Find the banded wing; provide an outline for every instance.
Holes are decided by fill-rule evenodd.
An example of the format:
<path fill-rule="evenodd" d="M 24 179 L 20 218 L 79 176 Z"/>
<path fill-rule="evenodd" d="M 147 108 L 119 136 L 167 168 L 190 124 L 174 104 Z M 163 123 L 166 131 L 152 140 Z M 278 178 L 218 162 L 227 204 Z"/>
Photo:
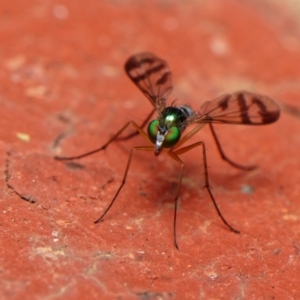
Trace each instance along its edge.
<path fill-rule="evenodd" d="M 139 54 L 131 56 L 127 61 L 125 65 L 125 70 L 127 74 L 130 78 L 135 84 L 145 95 L 156 109 L 160 113 L 165 106 L 166 99 L 172 90 L 172 75 L 170 71 L 167 63 L 154 55 L 150 53 L 139 53 Z"/>
<path fill-rule="evenodd" d="M 280 117 L 280 111 L 279 107 L 272 99 L 267 96 L 252 93 L 245 91 L 240 91 L 232 94 L 226 94 L 219 97 L 214 100 L 206 102 L 200 107 L 200 111 L 192 118 L 191 123 L 219 123 L 234 124 L 257 125 L 269 124 L 274 122 Z"/>

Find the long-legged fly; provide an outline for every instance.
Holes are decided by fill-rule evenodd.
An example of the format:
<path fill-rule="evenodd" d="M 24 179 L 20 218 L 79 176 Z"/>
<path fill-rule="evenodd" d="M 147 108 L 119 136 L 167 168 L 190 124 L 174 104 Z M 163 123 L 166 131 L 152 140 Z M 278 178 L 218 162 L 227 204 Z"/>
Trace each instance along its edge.
<path fill-rule="evenodd" d="M 205 182 L 204 186 L 208 192 L 218 214 L 226 226 L 235 233 L 240 233 L 228 223 L 222 214 L 211 191 L 209 182 L 205 144 L 201 141 L 184 146 L 183 145 L 205 125 L 208 124 L 222 158 L 234 167 L 245 170 L 251 170 L 256 166 L 243 166 L 231 161 L 224 153 L 212 124 L 232 124 L 255 125 L 263 125 L 275 122 L 279 118 L 280 112 L 278 105 L 269 97 L 245 91 L 239 91 L 232 94 L 225 94 L 211 101 L 206 101 L 197 111 L 188 105 L 166 105 L 166 100 L 172 89 L 172 75 L 166 62 L 151 53 L 140 53 L 130 57 L 125 64 L 125 71 L 129 77 L 151 102 L 153 109 L 141 126 L 132 121 L 128 122 L 101 147 L 92 151 L 72 157 L 54 157 L 59 160 L 70 160 L 79 159 L 106 149 L 114 141 L 128 139 L 140 133 L 152 145 L 133 147 L 130 152 L 122 182 L 111 202 L 101 216 L 94 223 L 100 222 L 111 208 L 120 192 L 125 184 L 134 151 L 154 151 L 154 155 L 158 156 L 165 149 L 167 154 L 179 164 L 181 168 L 174 200 L 175 204 L 173 227 L 175 247 L 178 249 L 176 234 L 177 206 L 185 165 L 178 156 L 197 147 L 202 149 Z M 124 137 L 119 136 L 131 125 L 136 131 Z M 158 116 L 148 124 L 147 133 L 143 128 L 149 121 L 155 111 Z M 192 124 L 196 124 L 193 129 L 184 135 L 186 128 Z"/>

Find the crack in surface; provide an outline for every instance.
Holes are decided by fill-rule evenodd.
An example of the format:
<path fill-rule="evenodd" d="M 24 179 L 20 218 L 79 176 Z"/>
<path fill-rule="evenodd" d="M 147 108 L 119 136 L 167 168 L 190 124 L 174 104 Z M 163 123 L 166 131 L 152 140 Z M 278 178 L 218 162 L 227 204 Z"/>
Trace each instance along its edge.
<path fill-rule="evenodd" d="M 15 194 L 23 200 L 27 201 L 30 203 L 35 203 L 38 201 L 33 197 L 35 196 L 20 193 L 13 185 L 9 182 L 11 177 L 12 177 L 9 171 L 10 162 L 11 152 L 9 151 L 7 151 L 7 156 L 5 164 L 5 168 L 4 172 L 6 184 L 8 189 L 12 190 Z"/>

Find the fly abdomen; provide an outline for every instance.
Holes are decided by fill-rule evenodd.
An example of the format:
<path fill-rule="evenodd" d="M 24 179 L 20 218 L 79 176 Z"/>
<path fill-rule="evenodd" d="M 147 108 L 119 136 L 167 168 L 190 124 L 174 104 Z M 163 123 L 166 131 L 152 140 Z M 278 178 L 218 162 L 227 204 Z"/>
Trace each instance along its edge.
<path fill-rule="evenodd" d="M 181 106 L 177 107 L 179 109 L 184 113 L 187 119 L 193 116 L 194 114 L 194 110 L 190 107 L 186 105 Z"/>

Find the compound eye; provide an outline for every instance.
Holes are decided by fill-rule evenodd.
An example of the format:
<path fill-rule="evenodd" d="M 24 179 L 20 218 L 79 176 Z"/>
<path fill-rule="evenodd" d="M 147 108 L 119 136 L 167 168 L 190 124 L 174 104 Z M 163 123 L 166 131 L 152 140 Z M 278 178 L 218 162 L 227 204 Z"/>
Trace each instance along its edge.
<path fill-rule="evenodd" d="M 170 148 L 174 146 L 180 140 L 181 134 L 179 129 L 177 128 L 179 127 L 171 127 L 171 129 L 169 129 L 167 135 L 165 137 L 164 144 L 163 142 L 163 147 L 168 148 Z"/>
<path fill-rule="evenodd" d="M 154 144 L 156 143 L 156 138 L 158 130 L 159 122 L 158 120 L 153 120 L 153 122 L 152 120 L 148 126 L 148 131 L 147 129 L 148 135 L 148 136 L 151 142 Z"/>

